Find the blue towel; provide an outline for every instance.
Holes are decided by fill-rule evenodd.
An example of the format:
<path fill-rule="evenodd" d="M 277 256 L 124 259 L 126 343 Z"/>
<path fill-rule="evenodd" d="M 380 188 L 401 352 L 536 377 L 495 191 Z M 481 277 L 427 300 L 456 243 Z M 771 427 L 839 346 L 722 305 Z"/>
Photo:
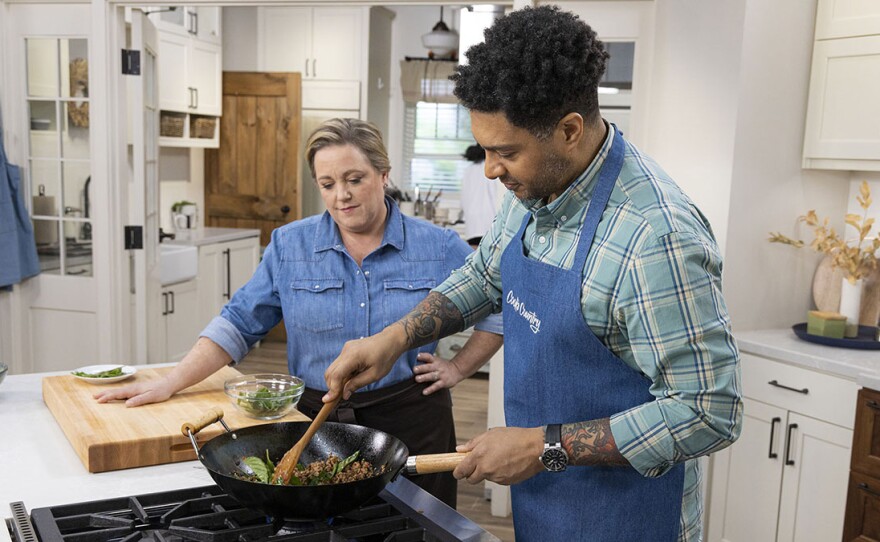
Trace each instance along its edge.
<path fill-rule="evenodd" d="M 8 288 L 26 278 L 36 275 L 40 271 L 32 225 L 20 192 L 20 171 L 18 167 L 8 162 L 5 151 L 1 127 L 0 130 L 0 288 Z"/>

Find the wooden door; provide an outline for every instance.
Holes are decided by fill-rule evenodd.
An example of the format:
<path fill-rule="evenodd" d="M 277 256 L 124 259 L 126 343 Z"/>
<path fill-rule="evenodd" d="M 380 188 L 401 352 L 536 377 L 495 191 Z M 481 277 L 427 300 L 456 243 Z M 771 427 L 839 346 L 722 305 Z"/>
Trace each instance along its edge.
<path fill-rule="evenodd" d="M 223 72 L 223 115 L 221 119 L 220 148 L 205 150 L 205 209 L 206 227 L 257 228 L 261 230 L 261 246 L 268 244 L 272 230 L 301 216 L 301 187 L 298 150 L 301 126 L 301 79 L 299 73 Z"/>

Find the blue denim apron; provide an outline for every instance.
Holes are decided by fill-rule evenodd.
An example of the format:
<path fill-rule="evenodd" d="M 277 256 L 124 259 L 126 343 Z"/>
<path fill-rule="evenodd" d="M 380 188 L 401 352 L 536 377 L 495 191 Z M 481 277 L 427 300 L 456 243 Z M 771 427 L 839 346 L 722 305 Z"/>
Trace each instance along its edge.
<path fill-rule="evenodd" d="M 522 239 L 531 215 L 527 214 L 519 230 L 501 256 L 505 361 L 504 389 L 506 422 L 510 426 L 527 427 L 601 419 L 655 399 L 648 391 L 652 382 L 611 353 L 588 328 L 581 309 L 582 277 L 585 262 L 599 222 L 622 166 L 626 144 L 616 128 L 612 148 L 602 167 L 584 221 L 572 270 L 567 270 L 526 258 Z M 678 537 L 685 465 L 679 464 L 660 478 L 646 478 L 630 467 L 570 467 L 562 473 L 543 472 L 511 488 L 516 539 L 530 541 L 674 541 Z"/>

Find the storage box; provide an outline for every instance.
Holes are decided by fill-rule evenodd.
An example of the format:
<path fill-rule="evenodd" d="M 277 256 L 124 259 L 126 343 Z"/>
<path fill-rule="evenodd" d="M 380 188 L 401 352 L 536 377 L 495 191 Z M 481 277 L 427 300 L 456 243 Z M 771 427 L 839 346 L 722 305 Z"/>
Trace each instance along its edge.
<path fill-rule="evenodd" d="M 186 115 L 182 113 L 163 112 L 160 115 L 160 136 L 165 137 L 183 137 Z"/>
<path fill-rule="evenodd" d="M 216 122 L 217 119 L 213 117 L 193 117 L 191 123 L 190 129 L 191 137 L 203 139 L 213 139 L 215 134 Z"/>
<path fill-rule="evenodd" d="M 816 335 L 825 337 L 843 339 L 846 325 L 846 317 L 838 313 L 818 311 L 809 311 L 807 323 L 807 334 Z"/>

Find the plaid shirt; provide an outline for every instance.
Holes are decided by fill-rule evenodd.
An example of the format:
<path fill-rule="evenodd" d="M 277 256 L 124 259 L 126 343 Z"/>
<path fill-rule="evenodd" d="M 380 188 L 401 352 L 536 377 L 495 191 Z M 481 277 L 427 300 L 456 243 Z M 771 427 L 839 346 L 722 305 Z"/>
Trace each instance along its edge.
<path fill-rule="evenodd" d="M 635 469 L 647 477 L 661 476 L 677 463 L 686 462 L 679 541 L 694 541 L 702 539 L 701 467 L 697 458 L 728 446 L 739 436 L 742 409 L 739 356 L 721 290 L 721 258 L 707 220 L 657 164 L 627 142 L 623 167 L 597 230 L 584 270 L 581 299 L 582 313 L 591 330 L 611 352 L 652 381 L 650 391 L 657 400 L 611 416 L 611 428 L 619 450 Z M 532 214 L 523 239 L 529 258 L 570 270 L 584 217 L 599 171 L 612 145 L 612 130 L 592 164 L 550 205 L 536 200 L 521 202 L 508 192 L 490 232 L 466 264 L 436 289 L 454 302 L 469 326 L 487 313 L 501 311 L 501 283 L 500 264 L 502 253 L 528 213 Z"/>

